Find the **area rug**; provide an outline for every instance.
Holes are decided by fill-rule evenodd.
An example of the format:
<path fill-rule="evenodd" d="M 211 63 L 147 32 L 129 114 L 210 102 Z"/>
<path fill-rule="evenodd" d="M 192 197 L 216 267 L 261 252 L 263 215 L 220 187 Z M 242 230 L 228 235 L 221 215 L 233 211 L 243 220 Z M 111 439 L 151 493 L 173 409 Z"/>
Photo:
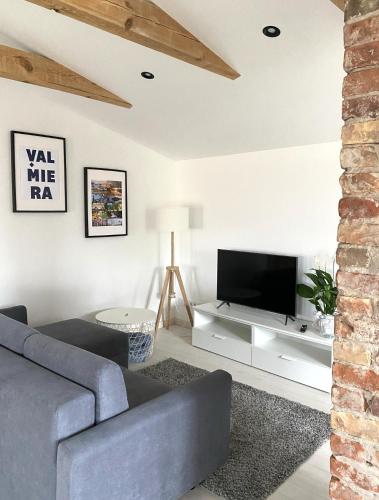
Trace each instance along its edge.
<path fill-rule="evenodd" d="M 306 460 L 328 439 L 330 431 L 329 424 L 329 416 L 325 413 L 237 382 L 233 382 L 232 393 L 232 422 L 230 455 L 228 461 L 203 483 L 203 486 L 212 492 L 229 500 L 246 500 L 265 499 L 270 495 Z M 207 373 L 206 371 L 173 359 L 169 359 L 145 368 L 138 372 L 173 386 L 185 384 Z"/>

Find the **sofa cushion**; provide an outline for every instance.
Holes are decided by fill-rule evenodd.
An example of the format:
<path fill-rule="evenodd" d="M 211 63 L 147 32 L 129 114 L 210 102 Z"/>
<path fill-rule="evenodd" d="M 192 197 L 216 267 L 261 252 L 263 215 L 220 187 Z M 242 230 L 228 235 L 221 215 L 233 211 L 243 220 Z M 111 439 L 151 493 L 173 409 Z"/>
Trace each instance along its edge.
<path fill-rule="evenodd" d="M 131 409 L 166 393 L 173 389 L 168 385 L 163 383 L 127 369 L 122 369 L 123 374 L 128 395 L 129 408 Z"/>
<path fill-rule="evenodd" d="M 69 344 L 74 345 L 88 351 L 98 355 L 112 360 L 123 366 L 128 367 L 128 335 L 124 333 L 90 322 L 79 319 L 71 319 L 36 327 L 40 332 Z"/>
<path fill-rule="evenodd" d="M 27 338 L 37 333 L 36 331 L 26 325 L 7 316 L 0 314 L 0 345 L 15 352 L 19 354 L 23 354 L 24 350 L 24 344 Z"/>
<path fill-rule="evenodd" d="M 96 422 L 98 423 L 125 411 L 128 409 L 128 399 L 122 372 L 120 367 L 116 363 L 71 345 L 39 333 L 26 339 L 24 350 L 25 357 L 54 372 L 90 390 L 95 394 L 96 402 Z"/>
<path fill-rule="evenodd" d="M 22 305 L 17 305 L 19 306 L 16 306 L 0 309 L 0 314 L 2 314 L 22 323 L 27 324 L 27 311 L 26 307 Z"/>

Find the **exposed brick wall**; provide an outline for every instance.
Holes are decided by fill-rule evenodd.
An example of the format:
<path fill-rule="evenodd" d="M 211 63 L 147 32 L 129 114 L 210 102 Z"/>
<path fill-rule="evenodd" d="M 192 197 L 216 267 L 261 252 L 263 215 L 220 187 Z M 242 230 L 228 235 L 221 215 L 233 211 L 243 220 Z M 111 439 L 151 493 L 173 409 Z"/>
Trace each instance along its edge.
<path fill-rule="evenodd" d="M 338 232 L 339 245 L 337 259 L 340 269 L 337 275 L 338 297 L 338 313 L 335 329 L 332 399 L 333 404 L 331 448 L 333 453 L 330 466 L 331 470 L 330 497 L 337 500 L 358 500 L 379 498 L 379 0 L 347 0 L 345 11 L 345 52 L 344 67 L 347 74 L 344 81 L 342 114 L 345 121 L 342 133 L 343 148 L 341 154 L 341 165 L 344 171 L 340 179 L 343 196 L 338 206 L 341 220 Z"/>

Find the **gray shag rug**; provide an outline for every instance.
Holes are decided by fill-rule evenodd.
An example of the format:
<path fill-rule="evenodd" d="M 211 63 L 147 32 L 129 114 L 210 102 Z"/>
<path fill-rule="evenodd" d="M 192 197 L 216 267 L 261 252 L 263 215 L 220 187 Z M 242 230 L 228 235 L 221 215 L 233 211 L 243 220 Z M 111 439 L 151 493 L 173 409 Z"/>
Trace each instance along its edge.
<path fill-rule="evenodd" d="M 233 382 L 232 391 L 232 422 L 230 456 L 226 463 L 211 476 L 203 482 L 203 486 L 212 492 L 229 500 L 244 500 L 265 499 L 270 495 L 306 460 L 330 437 L 329 416 L 325 413 L 237 382 Z M 168 359 L 157 364 L 141 369 L 140 373 L 173 386 L 185 384 L 207 373 L 206 371 L 173 359 Z"/>

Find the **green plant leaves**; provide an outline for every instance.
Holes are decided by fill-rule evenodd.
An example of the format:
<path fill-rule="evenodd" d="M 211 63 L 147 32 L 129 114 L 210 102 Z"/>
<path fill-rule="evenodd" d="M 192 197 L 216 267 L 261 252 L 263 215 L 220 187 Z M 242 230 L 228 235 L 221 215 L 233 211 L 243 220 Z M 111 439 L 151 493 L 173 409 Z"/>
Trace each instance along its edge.
<path fill-rule="evenodd" d="M 318 274 L 309 273 L 305 273 L 306 276 L 317 286 L 322 286 L 322 282 L 318 276 L 316 275 Z"/>
<path fill-rule="evenodd" d="M 303 284 L 297 284 L 297 291 L 298 295 L 309 300 L 309 302 L 315 305 L 316 310 L 324 314 L 334 314 L 336 307 L 337 289 L 335 285 L 333 277 L 328 272 L 318 269 L 312 269 L 313 273 L 304 273 L 311 280 L 314 285 L 314 287 Z"/>
<path fill-rule="evenodd" d="M 310 286 L 303 284 L 298 284 L 297 287 L 297 291 L 298 295 L 302 297 L 307 299 L 311 299 L 313 296 L 313 290 Z"/>

